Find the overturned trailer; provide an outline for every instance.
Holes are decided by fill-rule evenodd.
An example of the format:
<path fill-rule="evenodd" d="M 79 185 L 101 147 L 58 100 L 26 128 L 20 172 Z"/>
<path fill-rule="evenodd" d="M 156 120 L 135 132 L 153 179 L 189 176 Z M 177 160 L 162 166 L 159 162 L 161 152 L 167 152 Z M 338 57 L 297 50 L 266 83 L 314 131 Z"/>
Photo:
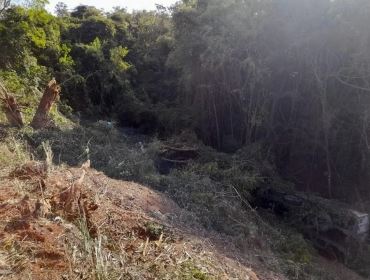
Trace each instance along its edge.
<path fill-rule="evenodd" d="M 285 190 L 269 187 L 258 189 L 255 199 L 255 204 L 260 207 L 271 209 L 278 215 L 284 216 L 298 228 L 307 238 L 311 240 L 314 246 L 324 252 L 346 261 L 346 259 L 350 258 L 362 248 L 362 244 L 367 240 L 369 231 L 369 214 L 352 209 L 349 205 L 332 200 L 326 199 L 306 193 Z"/>

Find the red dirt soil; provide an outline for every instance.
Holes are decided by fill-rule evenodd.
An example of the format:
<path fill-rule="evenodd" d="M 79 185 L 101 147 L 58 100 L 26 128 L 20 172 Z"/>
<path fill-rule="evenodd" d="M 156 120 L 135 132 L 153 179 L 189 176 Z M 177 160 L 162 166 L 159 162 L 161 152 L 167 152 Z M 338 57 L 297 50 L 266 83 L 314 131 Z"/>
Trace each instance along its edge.
<path fill-rule="evenodd" d="M 202 227 L 192 224 L 190 227 L 182 217 L 187 214 L 174 202 L 165 196 L 139 184 L 111 179 L 91 168 L 58 168 L 47 175 L 45 170 L 40 168 L 40 163 L 34 162 L 23 168 L 19 168 L 9 176 L 1 180 L 0 191 L 0 279 L 98 279 L 95 269 L 103 264 L 102 273 L 107 277 L 102 279 L 160 279 L 184 279 L 184 273 L 194 270 L 200 271 L 212 279 L 287 279 L 281 274 L 270 272 L 268 265 L 253 258 L 247 258 L 218 234 L 206 232 Z M 361 279 L 344 268 L 340 279 Z M 159 234 L 155 235 L 148 224 L 152 224 L 160 228 Z"/>

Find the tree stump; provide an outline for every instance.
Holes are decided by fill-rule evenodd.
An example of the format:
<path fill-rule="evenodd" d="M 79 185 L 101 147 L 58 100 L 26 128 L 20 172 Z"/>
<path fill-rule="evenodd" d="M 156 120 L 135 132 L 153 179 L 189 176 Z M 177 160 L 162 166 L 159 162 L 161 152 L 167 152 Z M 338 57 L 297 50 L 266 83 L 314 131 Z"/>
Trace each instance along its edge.
<path fill-rule="evenodd" d="M 5 113 L 6 116 L 10 125 L 20 127 L 24 126 L 22 114 L 20 110 L 20 106 L 17 103 L 15 97 L 9 94 L 6 89 L 4 85 L 0 82 L 0 91 L 1 95 L 0 99 L 2 103 L 2 108 Z"/>
<path fill-rule="evenodd" d="M 48 127 L 52 123 L 50 117 L 49 118 L 49 113 L 53 104 L 56 100 L 58 100 L 61 89 L 54 78 L 48 83 L 48 84 L 44 91 L 43 95 L 35 115 L 31 123 L 31 126 L 35 129 L 39 129 Z"/>

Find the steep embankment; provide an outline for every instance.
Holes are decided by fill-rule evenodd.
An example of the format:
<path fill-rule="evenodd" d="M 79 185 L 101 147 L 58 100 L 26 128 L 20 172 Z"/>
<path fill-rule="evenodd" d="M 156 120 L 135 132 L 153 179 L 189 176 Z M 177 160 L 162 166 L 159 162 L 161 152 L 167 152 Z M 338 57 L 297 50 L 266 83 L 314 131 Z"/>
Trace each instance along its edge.
<path fill-rule="evenodd" d="M 27 149 L 27 143 L 6 129 L 0 131 L 0 279 L 230 279 L 329 279 L 363 279 L 338 263 L 327 261 L 315 255 L 307 262 L 307 252 L 300 241 L 286 236 L 278 229 L 274 229 L 265 222 L 257 223 L 261 218 L 243 208 L 240 198 L 214 181 L 226 177 L 242 178 L 234 169 L 223 168 L 224 176 L 220 173 L 212 179 L 195 173 L 191 170 L 164 176 L 155 175 L 149 167 L 148 147 L 127 146 L 128 140 L 112 131 L 106 133 L 99 128 L 46 131 L 38 134 L 17 131 L 35 147 Z M 141 181 L 147 180 L 148 186 L 132 182 L 109 178 L 103 173 L 91 168 L 88 161 L 78 167 L 51 164 L 52 152 L 46 140 L 50 140 L 54 153 L 55 162 L 80 162 L 87 142 L 92 163 L 107 174 L 133 178 L 142 176 Z M 167 186 L 166 194 L 152 190 L 150 181 Z M 39 153 L 46 154 L 46 161 L 33 161 L 31 156 Z M 213 164 L 203 168 L 214 170 Z M 43 144 L 38 145 L 39 137 Z"/>
<path fill-rule="evenodd" d="M 0 263 L 0 275 L 9 279 L 86 279 L 144 279 L 259 279 L 249 266 L 232 258 L 234 252 L 221 238 L 204 232 L 201 227 L 189 227 L 183 222 L 182 216 L 190 214 L 183 211 L 171 200 L 165 196 L 136 183 L 113 180 L 95 170 L 87 168 L 58 168 L 48 174 L 43 163 L 31 161 L 15 170 L 2 179 L 0 190 L 0 226 L 1 230 Z M 260 279 L 283 279 L 283 277 L 260 269 Z"/>

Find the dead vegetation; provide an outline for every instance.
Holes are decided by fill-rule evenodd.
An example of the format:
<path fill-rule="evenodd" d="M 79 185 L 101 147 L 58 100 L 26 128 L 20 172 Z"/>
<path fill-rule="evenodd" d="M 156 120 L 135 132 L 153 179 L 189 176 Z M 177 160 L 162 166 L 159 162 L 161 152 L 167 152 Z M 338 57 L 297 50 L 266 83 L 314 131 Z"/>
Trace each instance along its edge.
<path fill-rule="evenodd" d="M 34 161 L 30 161 L 14 169 L 9 175 L 12 178 L 17 178 L 21 180 L 31 179 L 32 177 L 37 176 L 44 179 L 47 174 L 47 164 L 44 162 Z"/>
<path fill-rule="evenodd" d="M 2 227 L 0 253 L 2 264 L 0 272 L 9 279 L 72 279 L 78 277 L 85 279 L 228 279 L 226 275 L 233 275 L 238 279 L 247 279 L 252 274 L 248 268 L 241 269 L 240 264 L 230 259 L 221 259 L 221 254 L 214 257 L 210 248 L 198 237 L 190 235 L 180 228 L 174 227 L 166 215 L 181 216 L 183 211 L 168 199 L 142 186 L 126 182 L 115 181 L 89 168 L 56 169 L 45 178 L 37 169 L 26 169 L 28 177 L 24 177 L 24 173 L 15 173 L 7 179 L 7 187 L 1 187 L 0 207 L 1 227 Z M 18 180 L 15 174 L 21 174 L 20 180 L 27 180 L 27 187 L 22 193 L 16 192 L 13 184 Z M 44 179 L 44 188 L 36 188 L 31 191 L 28 187 L 37 185 Z M 164 216 L 158 219 L 154 213 Z"/>
<path fill-rule="evenodd" d="M 190 230 L 181 224 L 189 214 L 185 214 L 174 202 L 164 196 L 138 184 L 109 179 L 101 173 L 89 168 L 89 162 L 85 162 L 80 168 L 51 167 L 44 161 L 20 161 L 17 166 L 3 169 L 3 177 L 0 189 L 0 227 L 4 230 L 0 232 L 0 274 L 7 279 L 187 279 L 227 279 L 232 276 L 236 279 L 248 279 L 252 273 L 248 266 L 241 265 L 239 262 L 215 252 L 210 241 L 197 232 L 202 226 Z"/>
<path fill-rule="evenodd" d="M 258 171 L 260 167 L 251 161 L 240 161 L 239 157 L 230 158 L 201 146 L 196 148 L 199 155 L 195 160 L 190 160 L 184 168 L 172 171 L 167 175 L 159 175 L 155 168 L 156 155 L 170 144 L 158 141 L 144 142 L 126 137 L 113 128 L 107 131 L 92 126 L 87 128 L 77 127 L 71 130 L 16 131 L 6 130 L 0 146 L 1 185 L 0 190 L 0 274 L 6 279 L 220 279 L 338 279 L 334 272 L 340 266 L 343 271 L 343 279 L 362 279 L 337 264 L 330 269 L 319 267 L 321 261 L 308 249 L 309 245 L 295 232 L 282 232 L 286 225 L 270 223 L 267 215 L 263 224 L 244 204 L 239 195 L 241 189 L 252 188 L 269 170 Z M 256 158 L 255 151 L 244 151 L 243 158 Z M 123 179 L 147 184 L 167 194 L 157 192 L 139 183 L 129 182 Z M 108 178 L 105 173 L 120 180 Z M 100 170 L 91 169 L 90 165 Z"/>
<path fill-rule="evenodd" d="M 60 86 L 57 83 L 55 79 L 52 79 L 48 84 L 44 91 L 38 107 L 34 117 L 30 125 L 35 129 L 39 129 L 49 127 L 53 125 L 52 123 L 52 119 L 50 118 L 49 113 L 53 104 L 59 99 L 59 95 L 61 90 Z"/>
<path fill-rule="evenodd" d="M 2 103 L 2 109 L 4 112 L 10 125 L 18 127 L 22 127 L 24 125 L 23 120 L 22 114 L 20 110 L 20 107 L 17 102 L 14 96 L 9 93 L 8 92 L 3 84 L 0 81 L 0 100 Z"/>
<path fill-rule="evenodd" d="M 30 125 L 33 129 L 40 129 L 54 127 L 55 125 L 50 115 L 50 112 L 54 103 L 59 100 L 59 96 L 61 89 L 59 85 L 54 78 L 47 84 L 47 85 L 42 96 L 35 114 Z M 0 100 L 2 104 L 2 108 L 8 121 L 10 125 L 15 127 L 22 128 L 24 124 L 23 116 L 21 110 L 21 106 L 17 102 L 14 96 L 9 93 L 2 82 L 0 80 Z"/>

